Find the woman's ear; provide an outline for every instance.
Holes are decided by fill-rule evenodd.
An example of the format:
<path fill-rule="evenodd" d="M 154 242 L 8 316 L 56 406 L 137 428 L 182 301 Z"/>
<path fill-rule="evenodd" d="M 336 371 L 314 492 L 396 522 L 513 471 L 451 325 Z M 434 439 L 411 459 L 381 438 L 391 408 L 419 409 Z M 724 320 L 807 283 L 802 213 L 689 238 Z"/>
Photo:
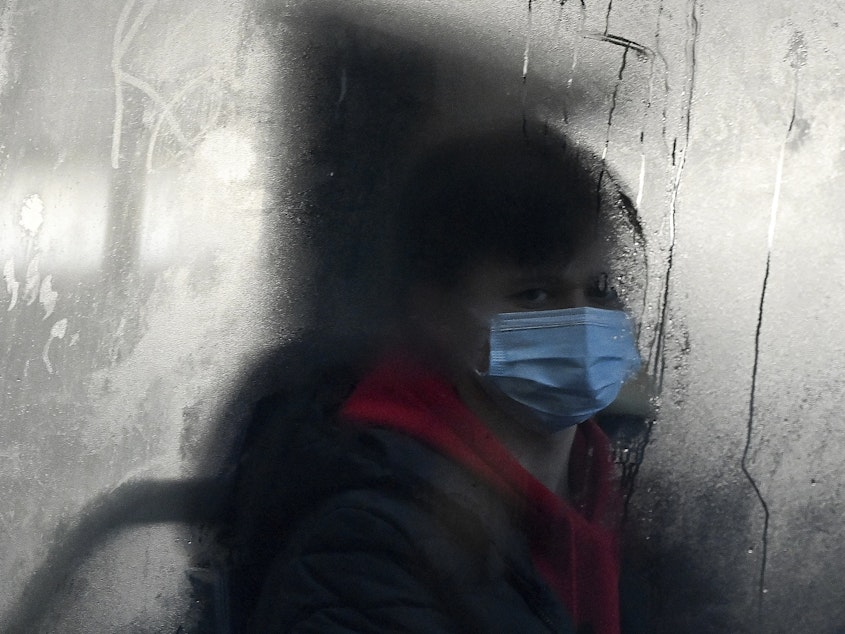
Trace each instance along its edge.
<path fill-rule="evenodd" d="M 486 372 L 489 365 L 489 328 L 483 317 L 475 312 L 465 296 L 466 289 L 459 285 L 449 288 L 433 284 L 420 284 L 409 295 L 409 327 L 413 329 L 411 336 L 424 347 L 420 352 L 438 359 L 452 375 L 469 371 Z"/>
<path fill-rule="evenodd" d="M 433 283 L 418 283 L 411 288 L 408 295 L 407 310 L 407 316 L 411 325 L 421 330 L 421 334 L 441 340 L 448 330 L 451 322 L 451 311 L 455 309 L 449 291 Z"/>

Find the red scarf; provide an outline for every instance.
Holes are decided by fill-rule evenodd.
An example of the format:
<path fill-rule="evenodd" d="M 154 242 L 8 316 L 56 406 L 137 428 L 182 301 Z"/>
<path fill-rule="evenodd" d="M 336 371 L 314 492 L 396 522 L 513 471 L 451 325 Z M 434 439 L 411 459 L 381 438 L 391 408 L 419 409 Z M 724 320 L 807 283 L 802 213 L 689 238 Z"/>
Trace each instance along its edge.
<path fill-rule="evenodd" d="M 342 417 L 357 424 L 400 431 L 428 445 L 461 464 L 497 489 L 508 502 L 524 509 L 535 567 L 567 608 L 577 625 L 590 624 L 596 634 L 619 634 L 618 580 L 619 576 L 618 539 L 612 524 L 618 507 L 618 497 L 612 482 L 613 474 L 607 438 L 592 420 L 579 425 L 570 459 L 570 482 L 574 491 L 584 491 L 575 507 L 552 492 L 524 468 L 461 401 L 452 386 L 431 369 L 406 359 L 393 358 L 383 362 L 360 383 L 341 410 Z"/>

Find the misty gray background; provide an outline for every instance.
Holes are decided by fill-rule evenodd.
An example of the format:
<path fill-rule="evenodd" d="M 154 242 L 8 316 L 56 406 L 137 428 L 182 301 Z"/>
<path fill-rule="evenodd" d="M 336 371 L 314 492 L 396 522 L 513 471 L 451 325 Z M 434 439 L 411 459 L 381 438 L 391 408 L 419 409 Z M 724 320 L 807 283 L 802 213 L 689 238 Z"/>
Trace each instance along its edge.
<path fill-rule="evenodd" d="M 504 120 L 553 127 L 609 161 L 639 205 L 646 243 L 622 245 L 619 275 L 627 275 L 648 375 L 640 381 L 641 400 L 658 391 L 657 412 L 631 501 L 629 525 L 653 584 L 658 632 L 845 632 L 843 462 L 845 255 L 845 96 L 843 6 L 823 0 L 740 3 L 723 0 L 414 1 L 8 0 L 0 6 L 0 494 L 0 631 L 194 632 L 207 627 L 220 581 L 209 559 L 214 483 L 223 480 L 252 401 L 273 387 L 273 375 L 254 371 L 259 360 L 313 330 L 354 340 L 377 328 L 381 293 L 376 283 L 390 256 L 378 250 L 390 215 L 377 206 L 380 178 L 414 146 L 453 132 Z"/>

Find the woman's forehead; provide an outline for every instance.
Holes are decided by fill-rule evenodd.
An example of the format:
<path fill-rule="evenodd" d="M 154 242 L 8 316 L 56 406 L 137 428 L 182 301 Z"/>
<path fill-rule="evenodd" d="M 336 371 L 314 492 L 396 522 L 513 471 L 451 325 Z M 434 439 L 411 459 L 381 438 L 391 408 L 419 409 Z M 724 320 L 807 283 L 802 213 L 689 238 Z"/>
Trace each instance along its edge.
<path fill-rule="evenodd" d="M 468 281 L 498 281 L 515 284 L 545 281 L 552 281 L 580 280 L 593 277 L 597 274 L 606 270 L 606 260 L 601 250 L 596 249 L 584 249 L 567 257 L 562 256 L 548 259 L 538 263 L 520 263 L 508 258 L 497 259 L 488 257 L 478 261 L 469 269 Z"/>

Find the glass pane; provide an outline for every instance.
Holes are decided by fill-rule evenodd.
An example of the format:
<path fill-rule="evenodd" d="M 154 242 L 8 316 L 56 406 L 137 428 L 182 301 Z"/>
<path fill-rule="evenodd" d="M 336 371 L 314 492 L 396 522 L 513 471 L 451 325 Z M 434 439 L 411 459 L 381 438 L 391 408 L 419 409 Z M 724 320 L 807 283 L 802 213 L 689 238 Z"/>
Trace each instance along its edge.
<path fill-rule="evenodd" d="M 585 156 L 600 158 L 601 180 L 620 184 L 637 213 L 615 208 L 609 278 L 633 315 L 644 369 L 613 405 L 606 423 L 627 494 L 625 550 L 651 598 L 649 631 L 842 631 L 845 621 L 839 572 L 844 564 L 840 410 L 845 337 L 841 336 L 843 151 L 842 8 L 825 2 L 720 4 L 711 0 L 465 2 L 138 0 L 83 3 L 57 0 L 47 3 L 7 2 L 0 11 L 0 340 L 2 347 L 0 440 L 0 629 L 12 631 L 227 631 L 225 545 L 217 533 L 254 404 L 278 389 L 326 407 L 340 400 L 349 367 L 391 324 L 399 249 L 389 241 L 398 218 L 387 196 L 411 157 L 442 138 L 504 125 L 530 135 L 562 135 Z M 330 368 L 339 381 L 310 392 Z"/>

